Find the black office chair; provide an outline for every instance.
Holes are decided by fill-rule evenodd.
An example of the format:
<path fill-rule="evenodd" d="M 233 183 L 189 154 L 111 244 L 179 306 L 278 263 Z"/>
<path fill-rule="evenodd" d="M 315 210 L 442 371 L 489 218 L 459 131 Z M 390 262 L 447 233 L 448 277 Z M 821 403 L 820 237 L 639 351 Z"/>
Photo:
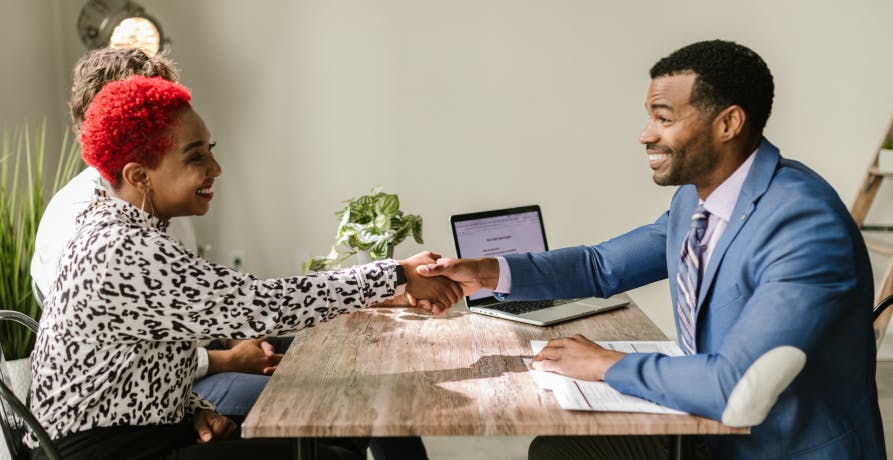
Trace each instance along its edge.
<path fill-rule="evenodd" d="M 889 295 L 875 306 L 873 312 L 873 326 L 875 333 L 876 346 L 879 350 L 882 338 L 881 334 L 886 328 L 886 324 L 883 324 L 878 321 L 880 317 L 893 303 L 893 295 Z"/>
<path fill-rule="evenodd" d="M 892 305 L 893 305 L 893 293 L 887 297 L 880 302 L 874 307 L 873 314 L 873 320 L 876 321 L 882 313 Z"/>
<path fill-rule="evenodd" d="M 50 460 L 59 460 L 61 457 L 52 442 L 48 434 L 18 397 L 13 392 L 10 387 L 10 379 L 6 370 L 5 359 L 0 345 L 0 427 L 13 460 L 21 460 L 30 458 L 30 452 L 22 442 L 26 426 L 33 432 L 38 439 L 40 447 Z M 0 321 L 9 320 L 16 322 L 36 332 L 39 324 L 27 315 L 16 311 L 0 310 Z"/>

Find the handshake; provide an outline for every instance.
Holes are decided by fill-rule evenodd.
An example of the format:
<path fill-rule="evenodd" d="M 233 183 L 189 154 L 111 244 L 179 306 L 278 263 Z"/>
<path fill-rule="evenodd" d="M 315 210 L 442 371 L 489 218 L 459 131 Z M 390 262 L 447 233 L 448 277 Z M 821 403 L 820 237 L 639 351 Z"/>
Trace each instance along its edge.
<path fill-rule="evenodd" d="M 407 281 L 404 299 L 396 298 L 382 304 L 391 306 L 404 305 L 418 306 L 435 314 L 440 314 L 460 300 L 462 296 L 467 296 L 481 289 L 495 289 L 499 278 L 499 266 L 497 260 L 493 258 L 464 259 L 443 258 L 439 255 L 426 251 L 397 262 L 403 267 Z"/>

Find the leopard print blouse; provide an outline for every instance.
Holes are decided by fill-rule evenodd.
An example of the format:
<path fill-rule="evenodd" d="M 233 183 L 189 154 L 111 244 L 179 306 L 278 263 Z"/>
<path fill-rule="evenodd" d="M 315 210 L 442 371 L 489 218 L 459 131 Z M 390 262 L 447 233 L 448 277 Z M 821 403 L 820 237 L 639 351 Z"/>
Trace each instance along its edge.
<path fill-rule="evenodd" d="M 77 232 L 62 255 L 55 283 L 48 294 L 32 358 L 31 410 L 53 439 L 97 427 L 177 423 L 200 408 L 214 410 L 214 406 L 190 390 L 196 367 L 196 340 L 215 338 L 248 338 L 291 333 L 394 296 L 397 264 L 391 259 L 339 271 L 265 280 L 196 257 L 165 232 L 166 223 L 119 199 L 107 196 L 104 190 L 97 190 L 97 198 L 78 219 Z M 29 433 L 25 443 L 35 448 L 37 439 Z"/>

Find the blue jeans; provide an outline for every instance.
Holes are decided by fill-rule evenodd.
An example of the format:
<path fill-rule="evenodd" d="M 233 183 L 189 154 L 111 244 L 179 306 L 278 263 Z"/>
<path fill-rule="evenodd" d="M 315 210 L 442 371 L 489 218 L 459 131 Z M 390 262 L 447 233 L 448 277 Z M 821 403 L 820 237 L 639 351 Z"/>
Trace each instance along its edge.
<path fill-rule="evenodd" d="M 270 378 L 271 376 L 242 373 L 226 372 L 207 376 L 195 381 L 192 389 L 198 394 L 215 405 L 218 411 L 223 415 L 242 417 L 246 416 L 252 407 Z"/>
<path fill-rule="evenodd" d="M 197 380 L 193 383 L 193 390 L 199 395 L 214 404 L 221 414 L 234 417 L 240 420 L 246 416 L 269 380 L 271 376 L 243 373 L 227 372 L 210 375 Z M 272 344 L 276 353 L 285 353 L 292 341 L 292 337 L 271 337 L 266 340 Z M 219 349 L 219 343 L 215 341 L 207 349 Z"/>

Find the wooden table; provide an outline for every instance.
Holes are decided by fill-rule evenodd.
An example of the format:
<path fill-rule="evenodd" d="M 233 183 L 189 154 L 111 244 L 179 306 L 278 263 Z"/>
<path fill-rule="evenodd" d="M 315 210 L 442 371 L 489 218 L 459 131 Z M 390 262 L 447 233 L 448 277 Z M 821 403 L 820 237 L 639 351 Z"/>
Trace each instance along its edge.
<path fill-rule="evenodd" d="M 632 302 L 629 307 L 548 327 L 538 327 L 470 313 L 460 305 L 438 318 L 415 309 L 377 308 L 354 313 L 299 333 L 280 365 L 242 425 L 242 436 L 287 438 L 454 435 L 459 436 L 489 436 L 514 435 L 747 434 L 749 429 L 733 428 L 699 416 L 654 414 L 568 411 L 561 409 L 551 392 L 539 390 L 521 360 L 531 355 L 530 340 L 546 340 L 580 333 L 595 340 L 667 340 L 663 334 Z M 679 441 L 674 449 L 681 455 L 691 446 Z M 311 443 L 300 443 L 301 449 L 314 448 Z"/>

